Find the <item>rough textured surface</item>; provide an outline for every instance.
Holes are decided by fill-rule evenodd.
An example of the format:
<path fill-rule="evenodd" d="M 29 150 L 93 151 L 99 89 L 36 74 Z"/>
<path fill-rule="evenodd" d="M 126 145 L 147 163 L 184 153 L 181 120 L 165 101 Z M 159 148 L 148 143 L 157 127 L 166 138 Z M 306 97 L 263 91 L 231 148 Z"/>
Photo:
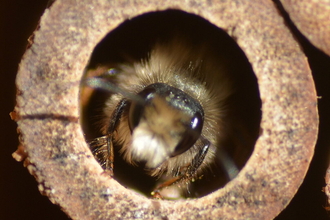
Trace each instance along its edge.
<path fill-rule="evenodd" d="M 314 1 L 306 0 L 280 0 L 283 6 L 288 13 L 291 19 L 300 31 L 317 47 L 330 56 L 330 0 L 312 0 Z"/>
<path fill-rule="evenodd" d="M 327 170 L 327 172 L 325 178 L 326 184 L 327 184 L 324 189 L 325 192 L 328 197 L 328 203 L 330 206 L 330 165 Z M 327 207 L 327 210 L 330 211 L 330 207 Z"/>
<path fill-rule="evenodd" d="M 280 0 L 283 6 L 296 26 L 312 44 L 330 56 L 330 0 L 312 0 L 314 1 L 306 0 Z M 329 177 L 330 166 L 326 175 L 327 188 L 326 186 L 325 191 L 328 197 L 329 201 L 328 203 L 330 204 L 330 175 Z"/>
<path fill-rule="evenodd" d="M 272 219 L 288 204 L 303 180 L 312 157 L 317 133 L 318 121 L 315 90 L 306 59 L 283 22 L 272 2 L 264 0 L 251 1 L 155 1 L 116 1 L 58 0 L 42 17 L 39 30 L 35 32 L 34 42 L 24 55 L 17 78 L 18 93 L 15 119 L 18 121 L 21 141 L 28 155 L 26 162 L 29 170 L 36 178 L 39 183 L 39 189 L 58 205 L 73 219 L 209 219 L 216 217 L 220 219 Z M 257 76 L 262 103 L 262 134 L 257 143 L 253 154 L 247 164 L 237 177 L 223 188 L 205 197 L 195 200 L 175 201 L 166 201 L 150 200 L 124 188 L 104 173 L 93 157 L 86 144 L 79 122 L 78 96 L 80 79 L 94 46 L 110 31 L 126 19 L 151 11 L 163 10 L 169 8 L 175 8 L 199 15 L 227 31 L 237 42 L 246 54 Z"/>

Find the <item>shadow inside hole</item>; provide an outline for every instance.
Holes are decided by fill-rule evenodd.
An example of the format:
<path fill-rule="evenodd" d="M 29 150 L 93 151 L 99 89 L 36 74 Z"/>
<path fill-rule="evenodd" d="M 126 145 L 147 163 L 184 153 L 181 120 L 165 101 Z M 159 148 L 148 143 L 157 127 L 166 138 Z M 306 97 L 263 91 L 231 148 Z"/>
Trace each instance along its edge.
<path fill-rule="evenodd" d="M 207 49 L 221 59 L 219 65 L 225 64 L 228 76 L 233 80 L 234 93 L 227 102 L 226 129 L 226 138 L 221 141 L 221 148 L 236 165 L 240 169 L 244 166 L 251 154 L 259 134 L 261 114 L 261 102 L 259 96 L 257 81 L 250 64 L 242 51 L 236 43 L 227 33 L 200 17 L 177 10 L 169 10 L 165 11 L 148 13 L 126 21 L 108 34 L 94 49 L 87 70 L 86 77 L 99 75 L 109 68 L 114 68 L 120 64 L 130 62 L 139 62 L 147 57 L 156 42 L 171 40 L 176 35 L 184 36 L 188 40 L 190 45 L 199 44 L 206 42 L 211 46 Z M 157 179 L 146 174 L 143 169 L 129 165 L 122 159 L 115 146 L 114 174 L 116 179 L 125 186 L 136 190 L 148 196 L 157 183 Z M 102 118 L 105 100 L 111 96 L 107 93 L 94 90 L 89 95 L 84 94 L 81 110 L 82 126 L 88 141 L 101 136 L 99 122 Z M 186 193 L 186 197 L 200 197 L 208 194 L 225 185 L 229 180 L 227 173 L 224 169 L 218 151 L 216 161 L 200 175 L 198 180 L 188 185 L 189 189 Z M 106 68 L 98 68 L 101 66 Z"/>

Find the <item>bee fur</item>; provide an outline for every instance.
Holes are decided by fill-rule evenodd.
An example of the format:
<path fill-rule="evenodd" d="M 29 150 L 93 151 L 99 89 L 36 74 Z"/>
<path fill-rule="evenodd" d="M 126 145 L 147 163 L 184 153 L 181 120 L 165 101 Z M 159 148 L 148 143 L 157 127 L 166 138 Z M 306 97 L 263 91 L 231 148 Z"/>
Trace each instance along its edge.
<path fill-rule="evenodd" d="M 231 81 L 226 73 L 226 69 L 219 57 L 210 52 L 209 45 L 194 45 L 188 44 L 182 40 L 176 39 L 171 42 L 163 43 L 157 43 L 147 59 L 137 62 L 121 64 L 110 80 L 115 86 L 131 94 L 138 94 L 151 84 L 162 83 L 178 89 L 182 91 L 194 99 L 201 105 L 204 112 L 204 122 L 200 137 L 193 146 L 181 154 L 163 159 L 158 159 L 157 154 L 163 154 L 156 149 L 151 151 L 146 144 L 139 144 L 139 151 L 132 147 L 132 143 L 138 136 L 137 132 L 131 131 L 128 121 L 128 112 L 129 106 L 125 106 L 111 139 L 113 143 L 109 143 L 106 138 L 109 130 L 109 121 L 113 120 L 113 116 L 119 103 L 127 97 L 120 93 L 113 93 L 106 102 L 101 123 L 103 137 L 98 138 L 91 142 L 93 152 L 103 166 L 109 168 L 108 164 L 113 162 L 109 157 L 109 144 L 113 144 L 127 163 L 136 165 L 136 158 L 143 160 L 151 160 L 150 164 L 146 163 L 147 171 L 150 175 L 160 178 L 166 176 L 169 181 L 175 183 L 177 177 L 189 172 L 195 175 L 188 175 L 188 181 L 202 173 L 214 160 L 217 149 L 221 147 L 221 140 L 226 134 L 226 122 L 227 100 L 233 92 Z M 157 120 L 158 125 L 147 129 L 140 128 L 140 134 L 146 138 L 140 140 L 151 141 L 152 132 L 166 136 L 171 129 L 180 131 L 180 123 L 175 123 L 186 116 L 178 110 L 171 108 L 161 99 L 156 98 L 152 107 L 146 109 L 148 118 L 152 121 Z M 192 163 L 196 163 L 196 155 L 203 151 L 206 142 L 210 144 L 206 152 L 196 170 L 192 171 Z M 176 142 L 169 135 L 163 143 Z"/>

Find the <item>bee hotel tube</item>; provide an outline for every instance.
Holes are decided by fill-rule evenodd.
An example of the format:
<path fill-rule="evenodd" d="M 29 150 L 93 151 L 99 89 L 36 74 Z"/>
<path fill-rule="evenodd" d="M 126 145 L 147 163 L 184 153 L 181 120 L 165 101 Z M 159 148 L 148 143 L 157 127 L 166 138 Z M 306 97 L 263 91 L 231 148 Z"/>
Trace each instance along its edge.
<path fill-rule="evenodd" d="M 20 64 L 17 80 L 17 104 L 11 117 L 18 122 L 21 146 L 14 156 L 17 160 L 24 160 L 29 172 L 34 175 L 39 185 L 39 190 L 73 219 L 205 219 L 217 218 L 226 219 L 272 219 L 286 207 L 297 191 L 303 180 L 313 155 L 318 129 L 317 98 L 310 70 L 305 56 L 284 23 L 272 1 L 261 0 L 251 1 L 161 1 L 157 0 L 141 1 L 70 1 L 57 0 L 44 14 L 41 20 L 39 29 L 34 33 L 33 42 L 27 50 Z M 95 46 L 108 33 L 125 20 L 149 12 L 167 9 L 177 9 L 200 16 L 227 32 L 235 40 L 247 57 L 257 77 L 262 105 L 261 133 L 250 158 L 237 177 L 220 189 L 202 198 L 185 200 L 172 201 L 149 199 L 125 188 L 103 172 L 101 166 L 97 163 L 87 145 L 79 121 L 79 86 L 83 71 Z"/>

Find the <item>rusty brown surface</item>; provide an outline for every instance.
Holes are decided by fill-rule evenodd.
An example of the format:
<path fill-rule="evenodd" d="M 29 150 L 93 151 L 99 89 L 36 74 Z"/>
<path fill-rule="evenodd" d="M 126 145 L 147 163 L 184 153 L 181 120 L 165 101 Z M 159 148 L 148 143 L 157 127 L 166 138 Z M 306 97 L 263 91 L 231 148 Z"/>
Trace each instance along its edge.
<path fill-rule="evenodd" d="M 289 203 L 303 180 L 312 157 L 317 134 L 318 121 L 315 90 L 307 61 L 300 48 L 285 25 L 272 2 L 260 0 L 252 3 L 248 1 L 127 1 L 66 1 L 58 0 L 42 17 L 39 30 L 35 32 L 34 43 L 26 52 L 20 66 L 17 81 L 18 90 L 16 111 L 22 144 L 28 155 L 28 169 L 37 179 L 40 191 L 49 197 L 52 202 L 59 205 L 73 219 L 131 219 L 135 218 L 152 219 L 188 219 L 201 218 L 208 219 L 217 217 L 224 219 L 272 219 Z M 105 174 L 94 159 L 85 142 L 79 122 L 78 98 L 79 84 L 84 68 L 95 45 L 109 32 L 125 20 L 150 11 L 162 10 L 174 8 L 199 15 L 227 31 L 237 42 L 248 58 L 257 76 L 262 104 L 262 134 L 257 142 L 254 153 L 237 178 L 218 191 L 199 199 L 179 201 L 165 201 L 151 200 L 126 189 Z"/>
<path fill-rule="evenodd" d="M 312 0 L 314 1 L 306 0 L 281 0 L 282 5 L 288 13 L 291 19 L 297 27 L 312 43 L 315 46 L 320 49 L 327 54 L 330 55 L 330 0 Z"/>

